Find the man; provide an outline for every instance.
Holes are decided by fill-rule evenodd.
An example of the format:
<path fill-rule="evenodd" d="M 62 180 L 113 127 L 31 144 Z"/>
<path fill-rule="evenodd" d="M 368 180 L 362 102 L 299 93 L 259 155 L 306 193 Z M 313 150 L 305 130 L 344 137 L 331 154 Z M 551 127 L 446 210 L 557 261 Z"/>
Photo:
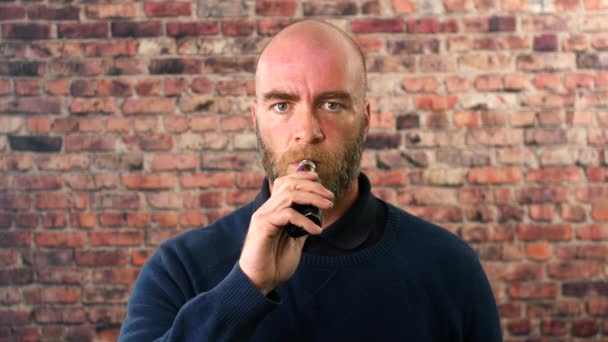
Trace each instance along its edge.
<path fill-rule="evenodd" d="M 143 268 L 134 288 L 121 334 L 120 341 L 344 341 L 501 341 L 501 335 L 496 307 L 490 286 L 474 252 L 454 235 L 378 199 L 371 194 L 369 181 L 359 170 L 363 143 L 369 127 L 370 106 L 365 97 L 365 66 L 362 52 L 345 33 L 328 24 L 309 20 L 291 25 L 275 36 L 260 55 L 256 73 L 256 95 L 251 112 L 255 125 L 262 162 L 267 176 L 260 193 L 253 202 L 205 228 L 192 231 L 165 242 Z M 293 204 L 312 205 L 323 210 L 323 223 L 320 227 L 293 209 Z M 289 223 L 302 228 L 310 235 L 298 238 L 287 236 L 285 228 Z M 318 172 L 296 171 L 297 164 L 304 159 L 313 160 Z"/>

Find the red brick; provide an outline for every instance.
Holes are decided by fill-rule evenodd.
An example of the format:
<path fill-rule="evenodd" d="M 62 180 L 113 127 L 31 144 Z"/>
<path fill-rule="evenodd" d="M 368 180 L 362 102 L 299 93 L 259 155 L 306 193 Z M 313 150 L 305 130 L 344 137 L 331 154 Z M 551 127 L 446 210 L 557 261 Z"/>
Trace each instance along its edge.
<path fill-rule="evenodd" d="M 535 87 L 539 89 L 557 89 L 561 88 L 561 73 L 540 73 L 535 76 Z"/>
<path fill-rule="evenodd" d="M 0 266 L 16 266 L 19 260 L 21 260 L 21 256 L 20 252 L 16 249 L 3 249 L 1 250 L 0 251 Z M 0 303 L 4 303 L 1 301 L 7 298 L 2 295 L 1 296 L 2 291 L 0 290 Z"/>
<path fill-rule="evenodd" d="M 529 206 L 529 215 L 532 220 L 537 221 L 552 221 L 555 215 L 555 206 L 551 204 L 533 204 Z"/>
<path fill-rule="evenodd" d="M 566 321 L 562 320 L 552 320 L 546 321 L 542 321 L 540 326 L 542 334 L 546 336 L 562 336 L 568 334 L 568 328 L 567 330 L 568 325 Z"/>
<path fill-rule="evenodd" d="M 25 80 L 15 80 L 14 82 L 15 94 L 20 95 L 30 96 L 39 94 L 39 82 L 37 81 Z"/>
<path fill-rule="evenodd" d="M 255 22 L 250 20 L 225 20 L 221 22 L 223 36 L 250 36 L 255 30 Z"/>
<path fill-rule="evenodd" d="M 549 260 L 553 254 L 552 249 L 552 245 L 548 243 L 542 242 L 536 243 L 530 243 L 526 244 L 526 252 L 529 257 L 534 260 L 542 261 Z"/>
<path fill-rule="evenodd" d="M 608 72 L 597 72 L 595 82 L 597 88 L 603 88 L 608 87 Z"/>
<path fill-rule="evenodd" d="M 99 80 L 98 84 L 97 93 L 98 96 L 128 96 L 132 95 L 132 90 L 131 81 L 125 80 L 109 80 Z"/>
<path fill-rule="evenodd" d="M 407 21 L 407 32 L 411 34 L 422 34 L 437 33 L 442 31 L 442 23 L 438 19 L 432 18 L 422 18 L 420 19 L 411 19 Z"/>
<path fill-rule="evenodd" d="M 597 335 L 599 332 L 599 326 L 598 322 L 593 320 L 587 319 L 580 319 L 573 322 L 572 325 L 571 332 L 572 336 L 581 337 L 589 337 Z"/>
<path fill-rule="evenodd" d="M 453 77 L 447 77 L 445 80 L 445 84 L 446 88 L 449 93 L 462 92 L 466 92 L 469 88 L 469 81 L 465 78 L 455 76 Z"/>
<path fill-rule="evenodd" d="M 31 206 L 31 198 L 29 194 L 13 193 L 0 193 L 0 208 L 7 209 L 29 209 Z"/>
<path fill-rule="evenodd" d="M 468 177 L 468 181 L 475 184 L 512 184 L 516 183 L 520 181 L 522 177 L 521 169 L 517 168 L 474 168 L 469 170 Z"/>
<path fill-rule="evenodd" d="M 159 118 L 156 116 L 139 116 L 134 118 L 133 122 L 133 126 L 134 130 L 138 133 L 143 133 L 147 132 L 152 133 L 159 131 L 159 121 L 158 123 Z"/>
<path fill-rule="evenodd" d="M 162 35 L 163 28 L 161 22 L 151 21 L 146 21 L 142 22 L 113 22 L 111 28 L 113 38 L 114 37 L 154 37 Z"/>
<path fill-rule="evenodd" d="M 149 213 L 139 212 L 133 212 L 127 214 L 127 225 L 128 227 L 139 228 L 146 228 L 150 227 L 151 223 L 151 218 Z"/>
<path fill-rule="evenodd" d="M 90 267 L 105 266 L 109 266 L 124 265 L 127 263 L 128 257 L 127 251 L 123 250 L 119 250 L 115 251 L 75 251 L 75 261 L 78 266 Z"/>
<path fill-rule="evenodd" d="M 256 14 L 262 16 L 292 16 L 296 15 L 297 5 L 296 1 L 290 0 L 256 0 L 256 4 L 255 9 Z"/>
<path fill-rule="evenodd" d="M 504 76 L 504 84 L 506 90 L 516 91 L 528 89 L 530 86 L 529 76 L 524 74 L 510 74 Z"/>
<path fill-rule="evenodd" d="M 594 81 L 593 80 L 593 75 L 589 74 L 577 73 L 569 73 L 565 75 L 564 86 L 567 89 L 572 89 L 581 88 L 592 89 Z"/>
<path fill-rule="evenodd" d="M 555 241 L 567 241 L 572 239 L 573 235 L 572 226 L 565 224 L 547 224 L 541 225 L 521 224 L 517 227 L 519 239 L 526 241 L 542 240 Z"/>
<path fill-rule="evenodd" d="M 27 119 L 27 124 L 26 124 L 28 132 L 33 133 L 50 133 L 53 121 L 53 118 L 49 117 L 33 117 Z M 2 118 L 0 118 L 0 122 L 2 122 Z"/>
<path fill-rule="evenodd" d="M 96 232 L 91 232 L 89 238 L 92 246 L 137 246 L 143 243 L 143 232 L 139 231 L 100 231 Z"/>
<path fill-rule="evenodd" d="M 192 170 L 196 169 L 199 163 L 197 154 L 159 154 L 155 155 L 151 165 L 152 170 L 159 170 L 163 171 L 170 170 Z"/>
<path fill-rule="evenodd" d="M 604 204 L 594 204 L 592 208 L 591 214 L 591 218 L 595 221 L 608 221 L 608 205 Z"/>
<path fill-rule="evenodd" d="M 116 269 L 97 269 L 93 270 L 92 275 L 92 282 L 96 284 L 117 284 L 130 285 L 134 283 L 136 279 L 140 269 L 126 268 L 118 268 Z"/>
<path fill-rule="evenodd" d="M 536 183 L 551 183 L 574 182 L 574 183 L 579 182 L 580 178 L 580 170 L 576 167 L 547 167 L 549 168 L 535 169 L 529 169 L 526 178 L 527 182 Z"/>
<path fill-rule="evenodd" d="M 71 188 L 77 190 L 93 190 L 112 189 L 118 186 L 118 175 L 112 174 L 100 174 L 88 173 L 86 174 L 76 174 L 66 175 L 65 178 L 66 184 Z"/>
<path fill-rule="evenodd" d="M 605 1 L 601 0 L 584 0 L 584 3 L 585 9 L 590 10 L 597 10 L 608 9 L 608 5 Z"/>
<path fill-rule="evenodd" d="M 592 299 L 587 302 L 587 311 L 593 316 L 608 316 L 608 300 L 602 299 Z"/>
<path fill-rule="evenodd" d="M 173 99 L 167 98 L 142 98 L 136 99 L 130 98 L 125 101 L 122 106 L 122 109 L 125 114 L 173 114 L 175 110 L 175 104 Z"/>
<path fill-rule="evenodd" d="M 563 116 L 561 111 L 555 110 L 550 110 L 546 111 L 542 111 L 538 113 L 538 121 L 541 127 L 553 127 L 560 126 L 563 122 Z"/>
<path fill-rule="evenodd" d="M 141 266 L 154 254 L 154 250 L 148 249 L 136 249 L 138 250 L 133 250 L 131 254 L 132 265 L 135 266 Z"/>
<path fill-rule="evenodd" d="M 476 77 L 474 82 L 476 90 L 483 91 L 494 91 L 501 90 L 503 87 L 502 80 L 502 76 L 498 75 L 481 75 Z"/>
<path fill-rule="evenodd" d="M 37 307 L 34 314 L 35 321 L 41 323 L 54 323 L 73 324 L 82 323 L 86 322 L 86 311 L 84 308 L 64 307 Z"/>
<path fill-rule="evenodd" d="M 50 39 L 50 25 L 40 24 L 35 23 L 29 24 L 16 23 L 14 24 L 2 24 L 2 38 L 9 39 L 33 40 L 39 39 Z"/>
<path fill-rule="evenodd" d="M 561 207 L 561 212 L 560 214 L 563 220 L 573 222 L 582 222 L 586 219 L 586 215 L 585 210 L 582 206 L 562 204 Z"/>
<path fill-rule="evenodd" d="M 0 7 L 0 20 L 8 20 L 23 19 L 25 16 L 25 9 L 21 6 L 7 5 L 3 5 L 1 6 Z"/>
<path fill-rule="evenodd" d="M 173 145 L 173 136 L 165 134 L 144 134 L 140 135 L 132 135 L 123 137 L 123 142 L 127 147 L 128 150 L 157 151 L 167 151 L 172 149 Z"/>
<path fill-rule="evenodd" d="M 254 80 L 222 80 L 217 82 L 217 91 L 219 95 L 255 95 L 255 85 Z M 194 87 L 194 81 L 193 83 L 193 89 Z"/>
<path fill-rule="evenodd" d="M 608 240 L 608 226 L 599 224 L 601 225 L 586 225 L 578 228 L 576 235 L 577 235 L 577 238 L 584 240 L 596 240 L 594 241 Z"/>
<path fill-rule="evenodd" d="M 434 77 L 407 77 L 403 79 L 401 84 L 404 89 L 409 92 L 434 92 L 438 89 L 439 85 L 438 80 Z"/>
<path fill-rule="evenodd" d="M 167 173 L 168 174 L 138 174 L 122 175 L 122 182 L 128 189 L 143 190 L 153 190 L 170 189 L 175 186 L 176 179 L 175 175 Z"/>
<path fill-rule="evenodd" d="M 71 154 L 69 155 L 58 155 L 40 156 L 36 159 L 36 163 L 39 169 L 44 170 L 59 171 L 82 170 L 87 170 L 90 164 L 90 160 L 88 156 L 84 155 Z"/>
<path fill-rule="evenodd" d="M 128 300 L 128 289 L 124 288 L 116 287 L 92 287 L 88 286 L 83 288 L 83 293 L 82 302 L 86 304 L 126 304 Z"/>
<path fill-rule="evenodd" d="M 352 22 L 352 29 L 353 33 L 399 33 L 404 31 L 404 22 L 398 18 L 390 19 L 354 19 Z"/>
<path fill-rule="evenodd" d="M 102 227 L 122 227 L 126 225 L 126 213 L 114 212 L 105 212 L 99 215 L 99 222 Z"/>
<path fill-rule="evenodd" d="M 95 227 L 97 223 L 96 219 L 96 215 L 93 213 L 82 213 L 78 212 L 80 213 L 72 213 L 70 217 L 70 224 L 72 227 L 81 228 L 85 228 L 90 229 Z"/>
<path fill-rule="evenodd" d="M 504 225 L 487 225 L 468 225 L 464 226 L 461 233 L 464 240 L 470 243 L 473 242 L 487 242 L 491 241 L 502 242 L 512 241 L 514 236 L 512 227 Z"/>
<path fill-rule="evenodd" d="M 68 221 L 68 217 L 66 213 L 58 213 L 52 212 L 44 215 L 43 220 L 43 227 L 45 228 L 52 229 L 56 229 L 63 228 L 67 227 Z"/>
<path fill-rule="evenodd" d="M 557 35 L 553 34 L 545 34 L 538 36 L 534 37 L 534 50 L 542 52 L 545 51 L 556 51 L 559 45 Z"/>
<path fill-rule="evenodd" d="M 228 188 L 233 186 L 233 177 L 232 173 L 223 173 L 205 173 L 189 174 L 185 174 L 180 177 L 180 183 L 182 187 L 189 188 L 208 188 L 213 187 Z"/>
<path fill-rule="evenodd" d="M 281 30 L 289 25 L 295 21 L 292 19 L 262 19 L 257 21 L 257 30 L 259 35 L 264 36 L 268 36 L 273 35 L 277 33 Z"/>
<path fill-rule="evenodd" d="M 72 114 L 79 114 L 102 113 L 115 113 L 117 109 L 116 103 L 113 98 L 101 98 L 89 99 L 81 98 L 77 98 L 72 101 L 69 109 Z"/>
<path fill-rule="evenodd" d="M 144 4 L 144 12 L 147 17 L 168 17 L 187 16 L 191 16 L 191 3 L 187 2 L 148 2 Z"/>
<path fill-rule="evenodd" d="M 535 283 L 519 283 L 513 284 L 508 286 L 508 292 L 511 298 L 516 299 L 551 299 L 556 298 L 558 293 L 558 289 L 555 283 Z"/>
<path fill-rule="evenodd" d="M 58 38 L 76 39 L 89 38 L 103 38 L 108 37 L 108 27 L 107 23 L 71 23 L 67 24 L 58 24 L 57 30 Z"/>
<path fill-rule="evenodd" d="M 87 313 L 88 319 L 90 323 L 97 324 L 103 324 L 107 325 L 114 324 L 121 324 L 123 319 L 126 315 L 127 310 L 125 307 L 113 306 L 111 307 L 94 307 L 90 309 Z"/>
<path fill-rule="evenodd" d="M 0 112 L 22 114 L 26 113 L 31 114 L 57 114 L 61 112 L 61 100 L 54 98 L 29 98 L 21 97 L 12 102 L 9 102 L 7 107 L 3 109 L 0 102 Z"/>
<path fill-rule="evenodd" d="M 177 214 L 176 214 L 172 212 L 155 212 L 157 213 L 153 213 L 153 218 L 152 216 L 153 221 L 157 223 L 160 227 L 167 228 L 172 228 L 177 226 L 178 219 Z"/>
<path fill-rule="evenodd" d="M 190 227 L 192 228 L 197 227 L 201 227 L 207 223 L 206 218 L 203 212 L 199 211 L 186 211 L 180 213 L 179 218 L 179 223 L 180 227 Z"/>
<path fill-rule="evenodd" d="M 458 101 L 458 97 L 451 95 L 444 96 L 440 95 L 419 95 L 414 98 L 415 106 L 417 109 L 424 110 L 435 110 L 433 111 L 442 110 L 448 110 L 454 108 L 454 107 Z"/>
<path fill-rule="evenodd" d="M 44 88 L 47 94 L 52 95 L 67 95 L 68 93 L 69 86 L 69 81 L 67 80 L 47 80 L 45 83 L 45 88 Z"/>
<path fill-rule="evenodd" d="M 86 5 L 85 12 L 87 18 L 92 19 L 109 19 L 134 18 L 137 13 L 136 3 L 107 3 L 105 4 L 90 4 Z"/>
<path fill-rule="evenodd" d="M 165 79 L 164 82 L 164 91 L 165 95 L 170 96 L 180 95 L 182 93 L 186 91 L 187 87 L 187 81 L 184 79 Z"/>
<path fill-rule="evenodd" d="M 115 137 L 111 136 L 66 136 L 66 141 L 65 148 L 67 152 L 88 151 L 94 152 L 97 151 L 114 151 L 116 141 Z"/>
<path fill-rule="evenodd" d="M 589 187 L 584 187 L 576 189 L 576 198 L 583 202 L 600 203 L 605 201 L 608 196 L 608 187 L 596 186 L 587 186 Z"/>
<path fill-rule="evenodd" d="M 60 248 L 79 248 L 84 246 L 86 242 L 86 234 L 82 232 L 38 232 L 35 236 L 35 242 L 39 247 Z"/>
<path fill-rule="evenodd" d="M 412 13 L 416 11 L 416 3 L 409 0 L 391 0 L 391 4 L 393 9 L 396 13 L 405 14 L 407 14 Z"/>
<path fill-rule="evenodd" d="M 528 319 L 515 319 L 517 320 L 512 320 L 508 322 L 507 323 L 507 330 L 513 335 L 527 335 L 531 333 L 532 331 L 532 322 Z"/>
<path fill-rule="evenodd" d="M 53 6 L 53 7 L 41 5 L 33 5 L 28 8 L 28 16 L 30 19 L 49 20 L 78 20 L 79 16 L 79 8 L 74 6 L 57 7 Z"/>
<path fill-rule="evenodd" d="M 11 92 L 11 82 L 8 80 L 0 80 L 0 95 L 9 95 Z"/>
<path fill-rule="evenodd" d="M 167 23 L 166 27 L 168 36 L 176 37 L 193 36 L 199 36 L 214 35 L 218 34 L 220 30 L 218 22 L 214 21 L 200 21 L 198 22 L 173 22 Z"/>
<path fill-rule="evenodd" d="M 138 95 L 143 96 L 159 96 L 161 93 L 161 80 L 141 80 L 136 84 L 135 89 Z"/>
<path fill-rule="evenodd" d="M 11 248 L 18 247 L 26 247 L 30 246 L 32 238 L 31 233 L 25 232 L 19 232 L 13 231 L 15 232 L 0 232 L 0 247 L 7 247 Z"/>

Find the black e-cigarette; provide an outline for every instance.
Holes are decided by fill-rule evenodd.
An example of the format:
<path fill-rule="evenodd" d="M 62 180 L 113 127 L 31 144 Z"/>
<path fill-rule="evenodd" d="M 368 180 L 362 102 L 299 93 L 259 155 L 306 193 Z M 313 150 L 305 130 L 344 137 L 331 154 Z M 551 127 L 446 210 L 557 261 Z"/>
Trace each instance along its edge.
<path fill-rule="evenodd" d="M 294 204 L 292 207 L 297 211 L 321 227 L 322 223 L 322 215 L 320 209 L 312 205 L 308 205 Z M 290 223 L 285 229 L 286 229 L 288 235 L 294 238 L 298 238 L 309 233 L 307 231 Z M 309 171 L 316 172 L 316 166 L 313 161 L 307 160 L 303 160 L 298 164 L 297 171 Z"/>

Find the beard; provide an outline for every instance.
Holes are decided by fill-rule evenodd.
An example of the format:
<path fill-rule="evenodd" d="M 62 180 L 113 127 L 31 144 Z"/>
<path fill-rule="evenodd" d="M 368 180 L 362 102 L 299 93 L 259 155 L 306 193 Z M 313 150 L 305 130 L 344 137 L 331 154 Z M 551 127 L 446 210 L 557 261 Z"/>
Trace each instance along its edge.
<path fill-rule="evenodd" d="M 321 184 L 333 193 L 336 200 L 340 199 L 350 187 L 350 185 L 358 179 L 359 172 L 365 138 L 365 128 L 364 121 L 361 120 L 359 130 L 356 135 L 344 142 L 341 149 L 337 151 L 330 151 L 322 149 L 317 146 L 307 144 L 300 148 L 289 150 L 279 156 L 265 143 L 256 121 L 255 128 L 258 147 L 258 154 L 268 179 L 272 182 L 279 177 L 286 175 L 291 164 L 300 162 L 305 159 L 314 161 L 317 165 L 316 171 L 319 176 Z"/>

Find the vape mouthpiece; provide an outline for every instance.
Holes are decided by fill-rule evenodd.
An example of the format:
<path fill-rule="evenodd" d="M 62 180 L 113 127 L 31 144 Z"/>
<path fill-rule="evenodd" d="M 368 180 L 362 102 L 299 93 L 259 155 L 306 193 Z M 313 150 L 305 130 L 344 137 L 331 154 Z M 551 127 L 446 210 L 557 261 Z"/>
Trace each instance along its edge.
<path fill-rule="evenodd" d="M 309 160 L 307 160 L 305 159 L 300 162 L 297 167 L 297 171 L 304 171 L 315 172 L 316 170 L 316 166 L 314 162 Z"/>
<path fill-rule="evenodd" d="M 297 211 L 315 223 L 319 226 L 323 225 L 322 224 L 322 214 L 320 209 L 312 205 L 308 205 L 294 204 L 292 207 Z M 308 234 L 307 231 L 290 223 L 287 225 L 286 230 L 287 234 L 293 238 L 297 238 Z M 316 172 L 316 167 L 315 163 L 309 160 L 303 160 L 298 164 L 297 171 L 303 171 Z"/>

